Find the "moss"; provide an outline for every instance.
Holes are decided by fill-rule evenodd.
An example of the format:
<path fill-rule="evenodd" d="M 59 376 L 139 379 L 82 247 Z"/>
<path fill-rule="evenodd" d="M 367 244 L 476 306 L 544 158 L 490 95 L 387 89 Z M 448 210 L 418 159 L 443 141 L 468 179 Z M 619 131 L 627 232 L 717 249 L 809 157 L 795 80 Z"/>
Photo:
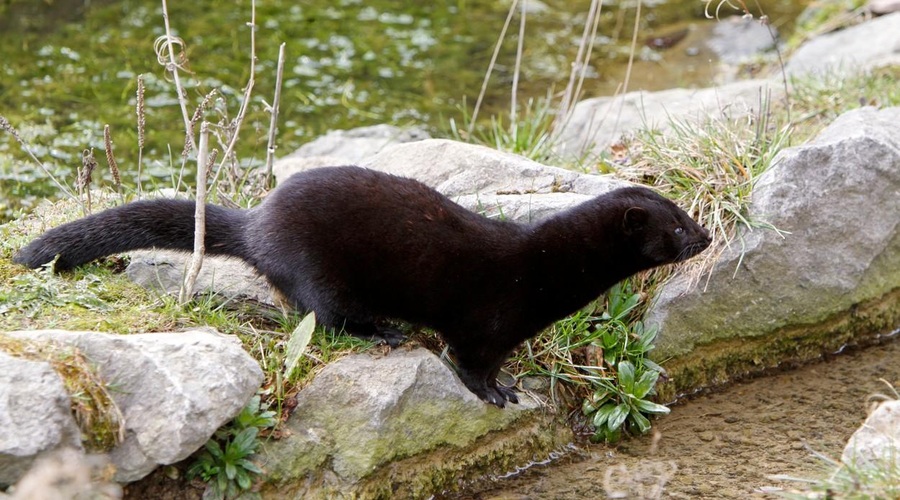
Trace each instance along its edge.
<path fill-rule="evenodd" d="M 573 441 L 572 432 L 553 415 L 538 411 L 505 429 L 482 436 L 469 445 L 460 447 L 447 445 L 427 453 L 396 460 L 375 469 L 369 474 L 352 485 L 343 483 L 332 473 L 319 470 L 307 476 L 305 480 L 293 480 L 282 483 L 270 478 L 260 491 L 264 497 L 281 498 L 362 498 L 366 499 L 397 498 L 423 498 L 439 493 L 457 492 L 495 479 L 491 476 L 499 471 L 511 471 L 547 457 Z"/>
<path fill-rule="evenodd" d="M 785 363 L 802 363 L 818 359 L 841 350 L 848 346 L 862 346 L 876 343 L 885 336 L 900 328 L 900 287 L 878 298 L 860 303 L 848 310 L 834 315 L 816 324 L 798 325 L 782 328 L 762 336 L 723 340 L 696 347 L 689 353 L 667 361 L 665 365 L 670 379 L 657 387 L 660 401 L 673 401 L 681 395 L 694 393 L 698 390 L 723 385 L 738 379 L 781 367 Z"/>

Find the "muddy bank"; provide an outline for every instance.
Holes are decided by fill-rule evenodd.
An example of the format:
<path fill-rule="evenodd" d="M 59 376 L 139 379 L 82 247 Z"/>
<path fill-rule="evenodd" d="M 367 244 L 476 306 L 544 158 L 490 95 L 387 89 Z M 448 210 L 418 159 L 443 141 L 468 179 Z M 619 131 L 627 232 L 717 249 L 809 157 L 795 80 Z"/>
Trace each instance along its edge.
<path fill-rule="evenodd" d="M 866 418 L 866 399 L 871 394 L 888 392 L 881 378 L 900 388 L 900 342 L 895 336 L 890 341 L 865 349 L 830 357 L 825 361 L 731 386 L 719 392 L 698 397 L 674 406 L 670 415 L 654 422 L 655 436 L 631 440 L 616 446 L 595 445 L 586 447 L 586 457 L 575 462 L 531 469 L 519 477 L 498 482 L 493 489 L 456 498 L 498 499 L 553 498 L 557 499 L 604 498 L 604 492 L 622 492 L 621 498 L 653 497 L 655 488 L 663 487 L 662 498 L 776 498 L 759 491 L 763 487 L 798 487 L 799 483 L 779 482 L 768 477 L 774 475 L 814 478 L 822 477 L 828 466 L 812 452 L 838 459 L 847 440 Z"/>

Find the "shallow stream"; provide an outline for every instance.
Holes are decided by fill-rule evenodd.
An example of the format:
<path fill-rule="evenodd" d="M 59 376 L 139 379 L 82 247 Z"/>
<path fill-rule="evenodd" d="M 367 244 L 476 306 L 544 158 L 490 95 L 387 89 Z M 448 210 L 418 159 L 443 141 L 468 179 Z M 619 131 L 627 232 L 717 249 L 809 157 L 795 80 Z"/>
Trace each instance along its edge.
<path fill-rule="evenodd" d="M 800 488 L 802 483 L 772 479 L 776 475 L 813 479 L 825 478 L 833 469 L 818 454 L 838 461 L 848 438 L 866 419 L 868 396 L 875 394 L 892 394 L 881 379 L 900 389 L 900 340 L 896 336 L 883 344 L 830 357 L 821 362 L 730 386 L 718 392 L 697 397 L 671 407 L 671 414 L 654 421 L 652 436 L 628 440 L 616 446 L 589 445 L 580 457 L 550 466 L 533 467 L 516 478 L 500 481 L 491 490 L 452 498 L 495 500 L 615 498 L 652 498 L 661 491 L 659 498 L 691 499 L 704 498 L 723 499 L 780 498 L 762 490 L 767 487 Z"/>

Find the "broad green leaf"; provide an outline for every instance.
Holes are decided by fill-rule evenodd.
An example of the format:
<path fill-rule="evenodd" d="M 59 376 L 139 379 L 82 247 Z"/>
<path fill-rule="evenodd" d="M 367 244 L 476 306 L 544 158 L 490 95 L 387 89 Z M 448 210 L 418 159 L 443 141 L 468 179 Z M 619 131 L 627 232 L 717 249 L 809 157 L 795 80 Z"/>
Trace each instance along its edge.
<path fill-rule="evenodd" d="M 225 469 L 226 477 L 230 480 L 234 480 L 237 474 L 237 467 L 232 463 L 226 463 L 225 465 Z"/>
<path fill-rule="evenodd" d="M 641 434 L 646 433 L 651 427 L 649 420 L 639 411 L 635 408 L 631 408 L 630 414 L 631 420 L 635 423 L 639 430 Z"/>
<path fill-rule="evenodd" d="M 205 447 L 212 457 L 213 461 L 221 461 L 224 456 L 224 452 L 220 447 L 218 443 L 213 440 L 209 440 L 205 443 Z"/>
<path fill-rule="evenodd" d="M 311 339 L 315 327 L 316 321 L 314 312 L 309 312 L 292 333 L 288 341 L 286 350 L 285 363 L 284 380 L 288 380 L 295 369 L 299 361 L 306 350 Z"/>
<path fill-rule="evenodd" d="M 670 413 L 670 409 L 668 407 L 661 405 L 642 399 L 638 399 L 633 402 L 641 411 L 647 413 L 666 414 Z"/>
<path fill-rule="evenodd" d="M 263 472 L 255 463 L 247 459 L 242 459 L 237 462 L 237 465 L 250 472 L 257 474 L 262 474 Z"/>
<path fill-rule="evenodd" d="M 658 364 L 649 359 L 646 358 L 641 361 L 645 368 L 652 370 L 661 374 L 666 371 Z"/>
<path fill-rule="evenodd" d="M 251 427 L 241 431 L 238 435 L 235 436 L 233 443 L 231 443 L 239 452 L 242 457 L 251 454 L 255 451 L 257 444 L 256 439 L 259 429 L 255 427 Z"/>
<path fill-rule="evenodd" d="M 250 488 L 252 484 L 251 478 L 247 472 L 243 469 L 238 469 L 237 475 L 236 477 L 236 481 L 238 485 L 241 489 L 246 490 Z"/>
<path fill-rule="evenodd" d="M 218 474 L 216 479 L 217 479 L 216 483 L 218 487 L 218 491 L 220 494 L 220 498 L 224 498 L 225 492 L 227 491 L 229 482 L 227 477 L 224 471 Z"/>
<path fill-rule="evenodd" d="M 630 361 L 624 360 L 618 364 L 618 378 L 620 389 L 629 394 L 634 394 L 635 378 L 635 369 L 633 364 Z"/>
<path fill-rule="evenodd" d="M 609 418 L 610 415 L 617 406 L 611 403 L 607 403 L 607 404 L 598 409 L 594 416 L 594 417 L 592 422 L 596 430 L 602 428 Z"/>
<path fill-rule="evenodd" d="M 650 393 L 656 383 L 660 373 L 651 370 L 647 370 L 642 373 L 635 384 L 633 394 L 637 398 L 642 399 Z"/>
<path fill-rule="evenodd" d="M 625 403 L 621 403 L 615 407 L 610 414 L 607 424 L 607 428 L 612 431 L 619 429 L 624 422 L 629 413 L 629 406 Z"/>

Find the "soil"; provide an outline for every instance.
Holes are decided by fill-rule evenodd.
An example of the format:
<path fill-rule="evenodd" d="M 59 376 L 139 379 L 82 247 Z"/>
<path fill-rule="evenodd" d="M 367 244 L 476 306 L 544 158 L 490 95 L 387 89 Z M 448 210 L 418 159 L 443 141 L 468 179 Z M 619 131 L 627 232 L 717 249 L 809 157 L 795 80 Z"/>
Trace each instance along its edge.
<path fill-rule="evenodd" d="M 796 490 L 802 488 L 801 483 L 771 478 L 776 475 L 815 479 L 825 477 L 834 468 L 817 453 L 838 461 L 848 437 L 865 421 L 869 395 L 892 394 L 881 378 L 900 390 L 900 341 L 895 338 L 877 346 L 833 356 L 823 362 L 729 386 L 718 392 L 699 396 L 672 406 L 670 415 L 655 420 L 650 436 L 628 440 L 615 446 L 589 445 L 582 447 L 584 453 L 577 461 L 532 468 L 515 478 L 499 481 L 491 490 L 461 497 L 484 500 L 519 499 L 546 499 L 623 498 L 714 498 L 718 499 L 777 498 L 774 494 L 762 492 L 762 488 L 778 487 Z"/>

